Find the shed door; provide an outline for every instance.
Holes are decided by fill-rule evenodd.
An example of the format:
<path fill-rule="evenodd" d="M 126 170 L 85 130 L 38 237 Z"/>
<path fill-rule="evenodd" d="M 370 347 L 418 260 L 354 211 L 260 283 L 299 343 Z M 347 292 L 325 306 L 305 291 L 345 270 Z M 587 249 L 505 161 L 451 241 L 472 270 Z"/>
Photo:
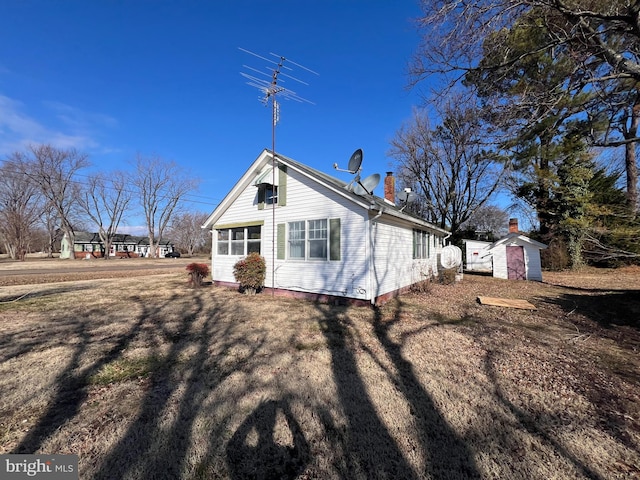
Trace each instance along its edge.
<path fill-rule="evenodd" d="M 524 258 L 524 248 L 521 246 L 507 246 L 506 249 L 507 269 L 508 273 L 508 279 L 515 280 L 526 280 L 526 272 Z"/>

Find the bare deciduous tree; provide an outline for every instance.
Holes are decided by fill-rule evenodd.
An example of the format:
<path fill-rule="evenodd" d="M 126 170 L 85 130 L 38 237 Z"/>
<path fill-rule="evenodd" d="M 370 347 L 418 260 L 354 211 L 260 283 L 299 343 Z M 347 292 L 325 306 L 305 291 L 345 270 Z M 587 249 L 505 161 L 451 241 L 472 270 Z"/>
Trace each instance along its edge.
<path fill-rule="evenodd" d="M 77 215 L 78 204 L 77 203 L 79 187 L 73 176 L 80 170 L 90 165 L 87 155 L 79 152 L 74 149 L 62 149 L 47 145 L 30 146 L 32 170 L 23 172 L 30 177 L 51 206 L 56 212 L 63 234 L 67 236 L 70 245 L 74 244 L 75 235 L 74 230 L 75 215 Z M 73 252 L 71 252 L 70 258 L 73 258 Z"/>
<path fill-rule="evenodd" d="M 132 194 L 128 187 L 126 175 L 122 172 L 113 172 L 108 175 L 101 173 L 90 176 L 79 196 L 79 204 L 85 213 L 98 228 L 98 233 L 104 249 L 102 253 L 104 259 L 109 259 L 112 240 L 117 231 L 123 216 L 127 209 L 132 198 Z"/>
<path fill-rule="evenodd" d="M 499 238 L 508 232 L 509 213 L 498 206 L 486 204 L 479 208 L 462 224 L 462 228 L 475 231 L 476 234 L 483 234 L 489 238 Z"/>
<path fill-rule="evenodd" d="M 32 237 L 34 226 L 37 222 L 42 204 L 42 198 L 36 186 L 23 172 L 30 168 L 27 159 L 21 153 L 13 153 L 0 168 L 0 236 L 9 254 L 12 259 L 24 260 Z"/>
<path fill-rule="evenodd" d="M 440 116 L 443 120 L 441 124 L 433 127 L 424 113 L 416 111 L 411 123 L 401 128 L 392 141 L 389 155 L 396 160 L 399 179 L 406 186 L 417 186 L 424 210 L 423 214 L 425 218 L 443 228 L 449 228 L 455 233 L 463 222 L 488 200 L 497 189 L 504 169 L 502 164 L 493 160 L 491 155 L 483 150 L 484 138 L 480 122 L 476 112 L 472 109 L 466 108 L 454 100 L 443 107 Z"/>
<path fill-rule="evenodd" d="M 172 218 L 185 196 L 196 188 L 197 181 L 186 176 L 174 162 L 170 162 L 156 156 L 148 157 L 138 155 L 136 159 L 136 168 L 133 178 L 133 184 L 136 188 L 140 203 L 144 212 L 150 247 L 150 255 L 157 258 L 159 245 Z"/>
<path fill-rule="evenodd" d="M 206 244 L 208 237 L 207 232 L 201 228 L 208 217 L 208 214 L 200 212 L 186 212 L 175 215 L 170 225 L 169 234 L 171 238 L 179 248 L 186 250 L 188 255 L 193 255 L 194 251 Z"/>

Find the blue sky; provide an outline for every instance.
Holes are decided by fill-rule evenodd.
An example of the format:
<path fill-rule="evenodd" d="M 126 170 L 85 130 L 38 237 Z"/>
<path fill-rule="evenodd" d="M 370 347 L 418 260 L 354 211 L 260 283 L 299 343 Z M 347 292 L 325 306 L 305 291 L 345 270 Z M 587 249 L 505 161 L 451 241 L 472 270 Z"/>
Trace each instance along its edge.
<path fill-rule="evenodd" d="M 344 168 L 355 148 L 364 149 L 363 175 L 390 171 L 389 142 L 421 100 L 418 90 L 407 90 L 407 63 L 420 42 L 413 20 L 421 14 L 416 0 L 230 1 L 62 1 L 0 0 L 0 157 L 33 143 L 50 143 L 62 147 L 74 147 L 88 154 L 96 170 L 125 169 L 138 153 L 173 160 L 202 182 L 192 209 L 210 212 L 264 148 L 271 148 L 271 109 L 259 103 L 260 91 L 245 84 L 243 65 L 268 71 L 270 63 L 241 51 L 240 47 L 269 58 L 271 51 L 318 72 L 317 76 L 289 63 L 292 75 L 307 82 L 306 86 L 284 78 L 286 86 L 314 104 L 282 101 L 276 136 L 276 151 L 347 181 L 351 176 L 332 170 L 335 162 Z"/>

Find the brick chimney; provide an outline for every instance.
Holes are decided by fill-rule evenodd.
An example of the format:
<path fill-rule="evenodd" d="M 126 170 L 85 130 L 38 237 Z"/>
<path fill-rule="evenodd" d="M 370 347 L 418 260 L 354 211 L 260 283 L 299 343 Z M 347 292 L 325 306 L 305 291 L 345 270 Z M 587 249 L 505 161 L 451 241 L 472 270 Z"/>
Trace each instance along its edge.
<path fill-rule="evenodd" d="M 510 218 L 509 221 L 509 233 L 519 233 L 518 220 L 517 218 Z"/>
<path fill-rule="evenodd" d="M 384 198 L 391 203 L 395 205 L 395 177 L 393 176 L 393 172 L 386 172 L 386 176 L 384 180 Z"/>

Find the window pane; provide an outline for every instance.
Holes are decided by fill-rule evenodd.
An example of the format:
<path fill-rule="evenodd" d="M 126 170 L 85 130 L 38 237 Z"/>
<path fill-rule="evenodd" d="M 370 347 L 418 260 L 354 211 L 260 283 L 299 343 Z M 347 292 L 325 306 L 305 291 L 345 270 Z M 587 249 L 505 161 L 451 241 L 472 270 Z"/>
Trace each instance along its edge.
<path fill-rule="evenodd" d="M 247 232 L 247 254 L 253 252 L 260 253 L 261 240 L 261 226 L 251 226 L 246 228 Z"/>
<path fill-rule="evenodd" d="M 231 230 L 231 237 L 232 241 L 235 240 L 244 240 L 244 235 L 245 233 L 244 228 L 235 228 Z"/>
<path fill-rule="evenodd" d="M 299 222 L 289 222 L 289 257 L 296 259 L 305 259 L 305 224 L 304 220 Z"/>
<path fill-rule="evenodd" d="M 231 255 L 243 255 L 244 253 L 244 241 L 232 241 L 231 244 Z"/>
<path fill-rule="evenodd" d="M 245 228 L 243 227 L 241 228 L 237 228 L 231 229 L 231 255 L 243 255 L 245 248 L 244 242 L 245 232 Z"/>
<path fill-rule="evenodd" d="M 218 255 L 229 255 L 229 246 L 228 242 L 229 238 L 229 230 L 225 229 L 226 230 L 217 230 L 217 251 Z"/>
<path fill-rule="evenodd" d="M 327 220 L 313 220 L 309 222 L 309 258 L 318 259 L 327 259 Z"/>
<path fill-rule="evenodd" d="M 316 259 L 327 259 L 327 244 L 326 240 L 309 240 L 309 258 Z"/>
<path fill-rule="evenodd" d="M 266 188 L 265 198 L 266 202 L 265 203 L 269 205 L 276 204 L 277 204 L 277 186 L 267 185 Z"/>
<path fill-rule="evenodd" d="M 257 241 L 253 240 L 249 240 L 247 243 L 247 254 L 253 252 L 260 253 L 260 246 L 261 244 L 259 240 Z"/>
<path fill-rule="evenodd" d="M 247 238 L 251 240 L 260 239 L 261 237 L 261 226 L 250 226 L 252 227 L 247 227 Z"/>

